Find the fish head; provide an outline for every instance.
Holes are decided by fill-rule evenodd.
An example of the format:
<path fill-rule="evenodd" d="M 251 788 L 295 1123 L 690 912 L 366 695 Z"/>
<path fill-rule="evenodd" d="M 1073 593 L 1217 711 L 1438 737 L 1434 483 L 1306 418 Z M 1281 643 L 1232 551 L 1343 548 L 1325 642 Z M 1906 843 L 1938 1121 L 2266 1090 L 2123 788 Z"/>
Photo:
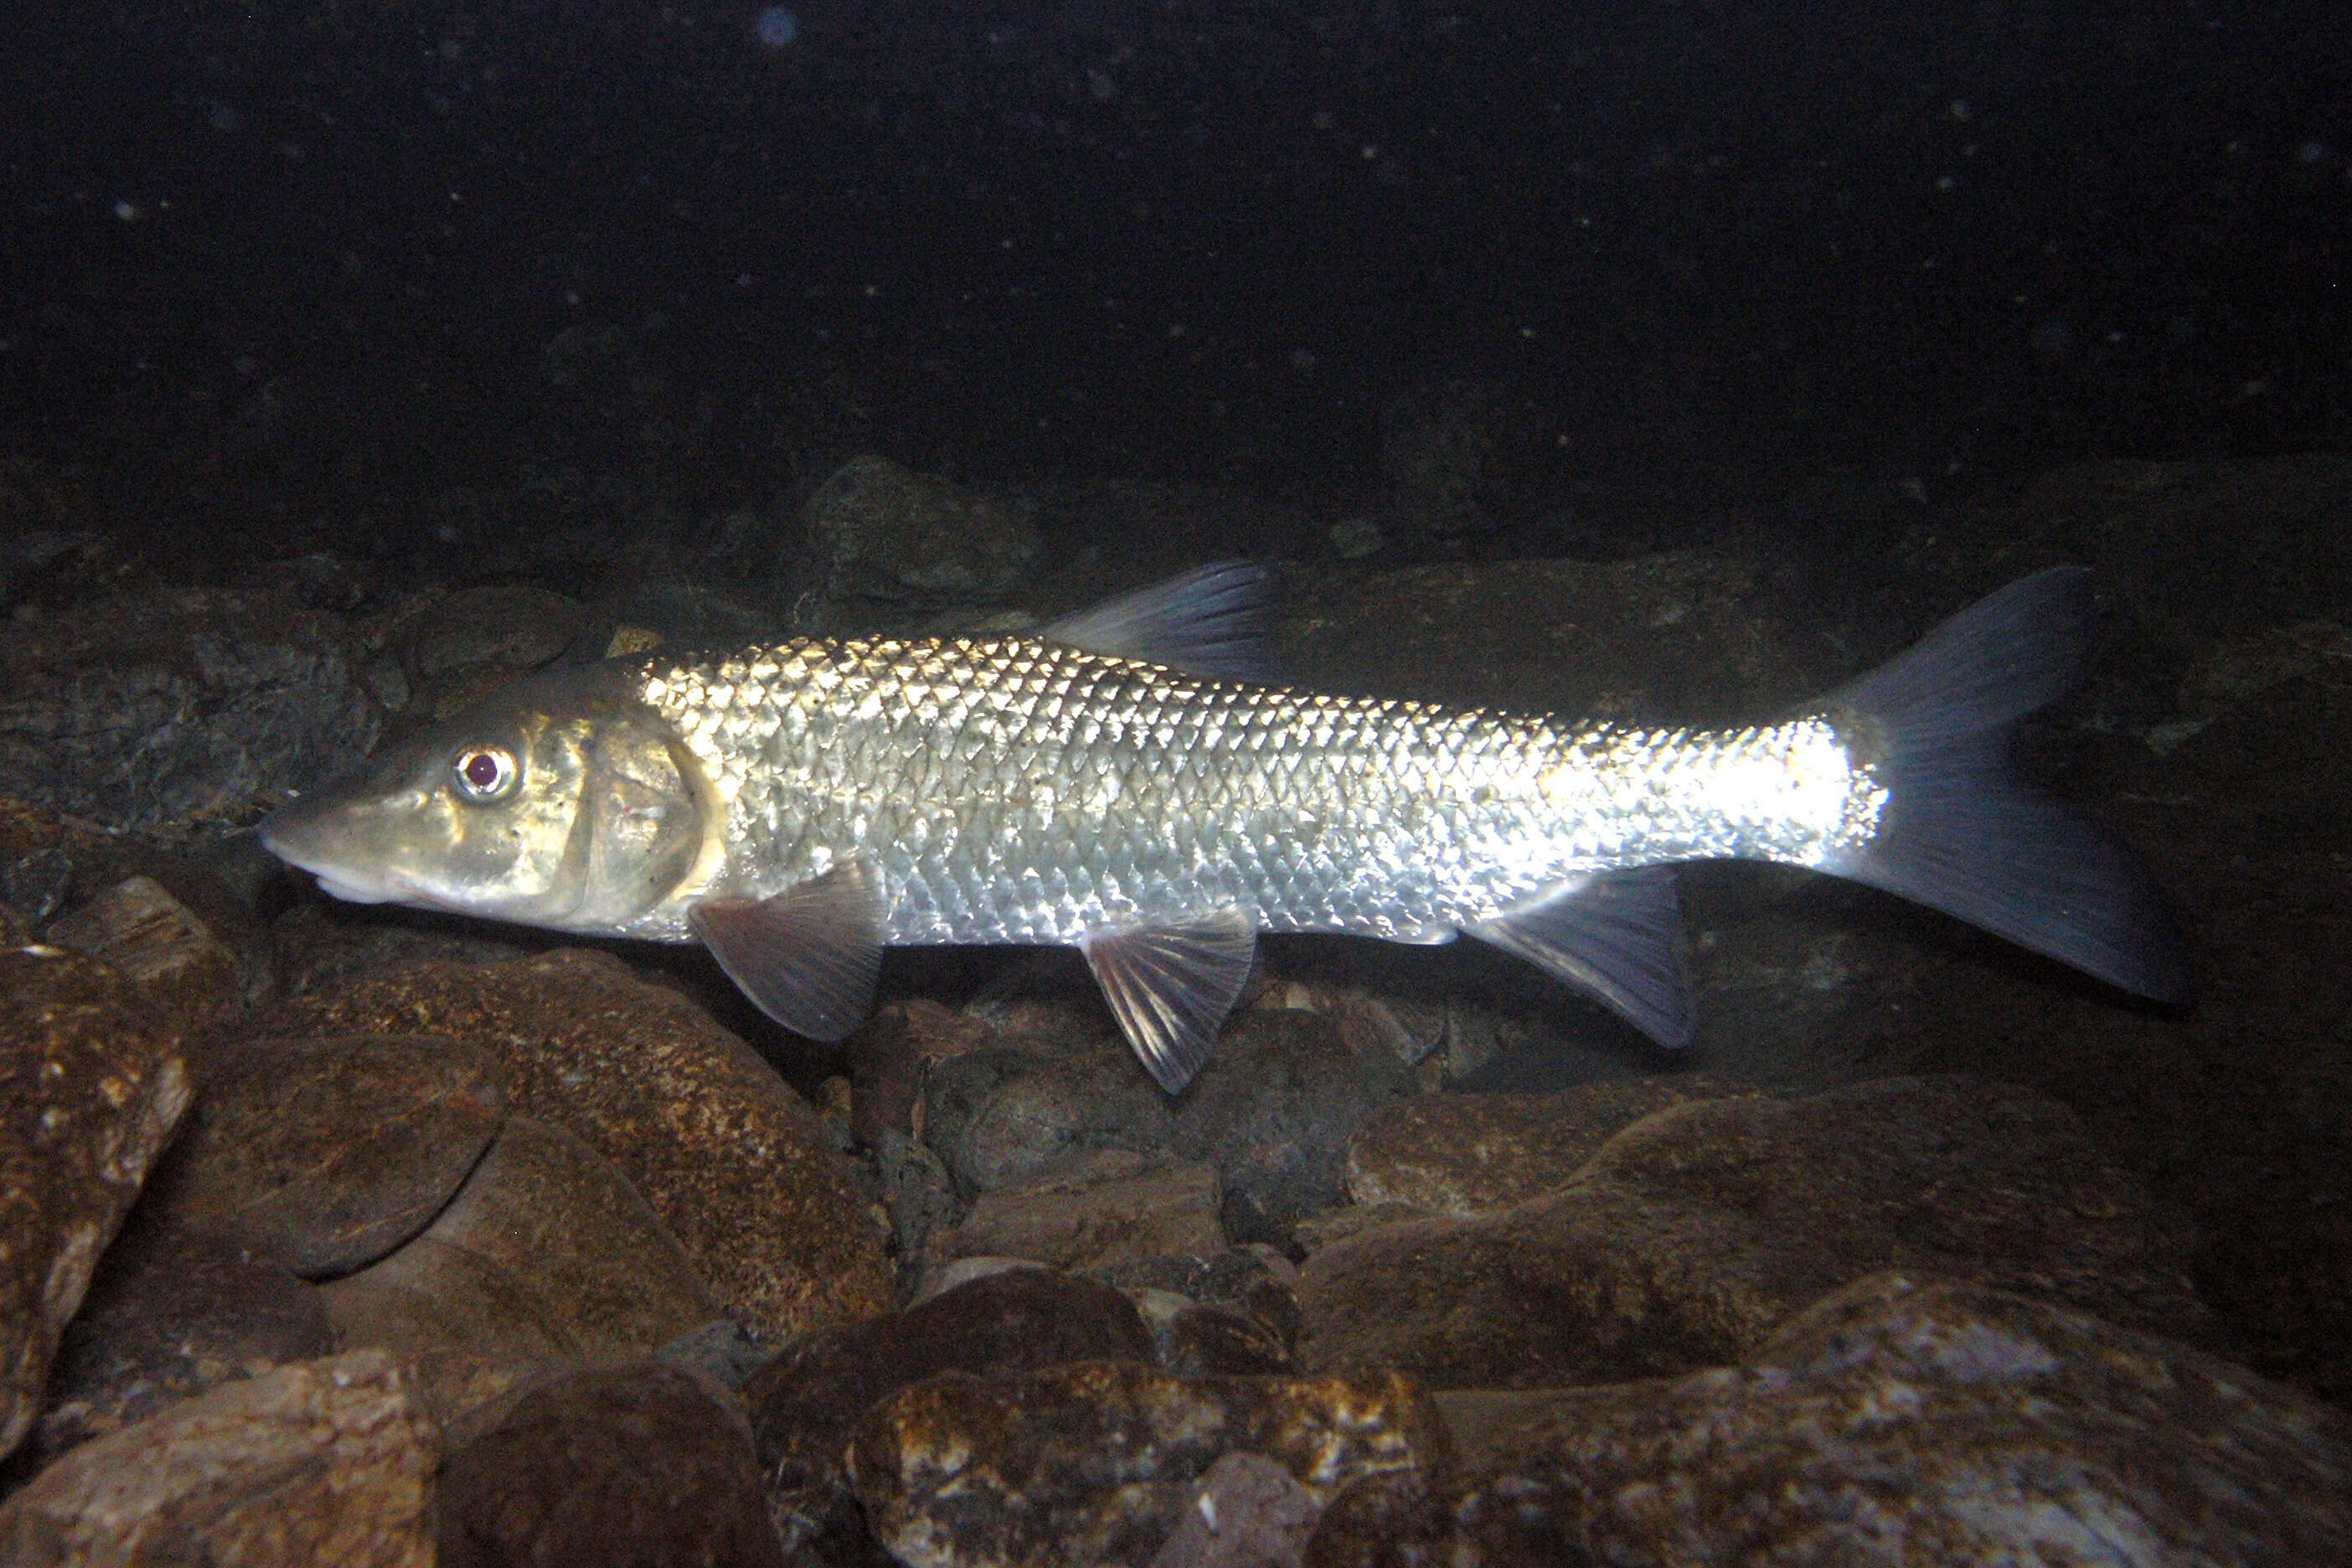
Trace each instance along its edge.
<path fill-rule="evenodd" d="M 632 699 L 625 668 L 591 667 L 529 679 L 370 758 L 351 773 L 276 811 L 260 827 L 262 844 L 281 858 L 317 876 L 321 890 L 354 902 L 391 902 L 573 931 L 615 933 L 635 928 L 683 892 L 718 853 L 724 814 L 692 752 L 656 710 Z"/>

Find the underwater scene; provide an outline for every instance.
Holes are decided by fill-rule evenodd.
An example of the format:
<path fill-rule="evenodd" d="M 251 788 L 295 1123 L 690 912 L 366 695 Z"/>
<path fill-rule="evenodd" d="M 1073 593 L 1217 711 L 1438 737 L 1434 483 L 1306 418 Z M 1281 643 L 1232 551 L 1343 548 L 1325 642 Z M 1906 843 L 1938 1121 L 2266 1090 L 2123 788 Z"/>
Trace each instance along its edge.
<path fill-rule="evenodd" d="M 765 1568 L 1402 1568 L 1427 1564 L 2333 1564 L 2352 1541 L 2352 11 L 2220 0 L 1664 3 L 457 0 L 33 1 L 0 17 L 0 1563 L 746 1564 Z"/>

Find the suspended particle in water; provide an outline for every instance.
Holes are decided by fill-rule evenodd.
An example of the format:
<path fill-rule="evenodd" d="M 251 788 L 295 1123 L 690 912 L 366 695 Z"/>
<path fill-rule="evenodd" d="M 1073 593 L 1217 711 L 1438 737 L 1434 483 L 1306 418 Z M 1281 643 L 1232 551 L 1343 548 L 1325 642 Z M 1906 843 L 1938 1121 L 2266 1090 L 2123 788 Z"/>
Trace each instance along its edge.
<path fill-rule="evenodd" d="M 781 50 L 793 44 L 798 37 L 799 25 L 796 16 L 789 7 L 778 5 L 766 6 L 758 13 L 753 23 L 753 34 L 760 44 L 772 50 Z"/>

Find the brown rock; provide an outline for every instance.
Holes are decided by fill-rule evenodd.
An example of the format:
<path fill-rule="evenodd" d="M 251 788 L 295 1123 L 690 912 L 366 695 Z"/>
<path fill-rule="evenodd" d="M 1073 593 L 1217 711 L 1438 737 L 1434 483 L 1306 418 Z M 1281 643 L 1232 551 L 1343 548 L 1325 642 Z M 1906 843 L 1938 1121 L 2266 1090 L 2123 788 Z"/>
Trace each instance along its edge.
<path fill-rule="evenodd" d="M 732 1310 L 778 1337 L 877 1314 L 890 1305 L 892 1282 L 866 1191 L 817 1116 L 758 1055 L 681 996 L 636 980 L 619 961 L 603 953 L 566 950 L 516 963 L 476 965 L 426 963 L 394 974 L 354 977 L 298 1000 L 294 1009 L 323 1031 L 439 1036 L 474 1041 L 488 1049 L 511 1109 L 568 1129 L 616 1165 L 659 1215 L 711 1290 Z"/>
<path fill-rule="evenodd" d="M 2352 1536 L 2352 1423 L 2334 1408 L 2184 1344 L 2114 1327 L 2088 1315 L 1991 1289 L 1880 1274 L 1857 1282 L 1791 1320 L 1741 1365 L 1673 1380 L 1575 1391 L 1513 1432 L 1503 1458 L 1436 1508 L 1358 1506 L 1352 1497 L 1328 1513 L 1307 1558 L 1321 1568 L 1348 1563 L 1705 1565 L 2001 1563 L 2309 1563 L 2339 1561 Z"/>
<path fill-rule="evenodd" d="M 1878 1080 L 1796 1100 L 1739 1099 L 1682 1104 L 1637 1121 L 1611 1139 L 1565 1190 L 1500 1214 L 1391 1226 L 1339 1242 L 1311 1256 L 1304 1268 L 1302 1367 L 1401 1366 L 1441 1387 L 1536 1386 L 1667 1373 L 1733 1360 L 1811 1301 L 1858 1277 L 1885 1268 L 1916 1268 L 2071 1301 L 2125 1322 L 2195 1335 L 2206 1319 L 2184 1273 L 2191 1238 L 2166 1223 L 2142 1187 L 2094 1147 L 2070 1111 L 2032 1090 L 1961 1077 Z"/>
<path fill-rule="evenodd" d="M 381 717 L 352 669 L 342 625 L 278 592 L 175 587 L 130 589 L 86 601 L 71 615 L 0 625 L 0 794 L 46 805 L 110 828 L 177 830 L 196 821 L 243 816 L 320 775 L 339 759 L 365 752 Z"/>
<path fill-rule="evenodd" d="M 343 1345 L 387 1345 L 419 1363 L 444 1421 L 456 1420 L 473 1396 L 481 1362 L 511 1366 L 650 1350 L 722 1314 L 658 1218 L 612 1166 L 562 1130 L 512 1117 L 457 1196 L 423 1235 L 369 1268 L 323 1288 Z"/>
<path fill-rule="evenodd" d="M 510 1120 L 470 1178 L 426 1233 L 435 1240 L 472 1253 L 530 1285 L 549 1306 L 581 1353 L 595 1355 L 649 1349 L 722 1314 L 654 1211 L 609 1163 L 562 1130 L 519 1116 Z"/>
<path fill-rule="evenodd" d="M 928 1299 L 899 1316 L 815 1332 L 794 1341 L 745 1385 L 773 1512 L 793 1551 L 815 1542 L 837 1545 L 863 1539 L 865 1528 L 843 1464 L 844 1451 L 860 1416 L 875 1402 L 901 1388 L 948 1371 L 1001 1376 L 1076 1361 L 1150 1363 L 1154 1339 L 1126 1296 L 1106 1285 L 1043 1269 L 1018 1268 L 971 1280 Z"/>
<path fill-rule="evenodd" d="M 1032 521 L 987 497 L 942 479 L 917 474 L 878 457 L 860 456 L 841 466 L 811 498 L 807 510 L 809 537 L 824 573 L 821 590 L 827 598 L 860 596 L 896 600 L 983 602 L 1001 598 L 1019 585 L 1040 542 Z"/>
<path fill-rule="evenodd" d="M 152 877 L 138 874 L 110 886 L 48 928 L 49 940 L 110 964 L 147 990 L 152 997 L 194 1030 L 227 1022 L 243 1013 L 246 999 L 242 971 L 236 957 L 190 909 Z"/>
<path fill-rule="evenodd" d="M 34 946 L 0 951 L 0 1455 L 13 1450 L 35 1419 L 58 1336 L 81 1302 L 100 1253 L 114 1235 L 190 1097 L 178 1039 L 124 978 L 102 964 L 59 948 Z"/>
<path fill-rule="evenodd" d="M 504 1099 L 485 1053 L 472 1046 L 431 1039 L 344 1038 L 247 1040 L 215 1059 L 188 1128 L 167 1163 L 162 1196 L 194 1222 L 230 1230 L 304 1277 L 338 1276 L 378 1258 L 424 1229 L 463 1184 L 499 1129 Z"/>
<path fill-rule="evenodd" d="M 1600 1082 L 1550 1094 L 1439 1094 L 1394 1101 L 1376 1109 L 1358 1126 L 1349 1150 L 1348 1186 L 1356 1205 L 1397 1204 L 1434 1214 L 1471 1215 L 1510 1206 L 1565 1186 L 1607 1140 L 1626 1126 L 1667 1106 L 1740 1093 L 1740 1085 L 1720 1078 L 1694 1074 Z"/>
<path fill-rule="evenodd" d="M 1107 1149 L 1082 1153 L 1020 1184 L 982 1194 L 961 1226 L 937 1240 L 936 1255 L 942 1259 L 978 1256 L 1026 1258 L 1066 1268 L 1106 1268 L 1140 1258 L 1171 1254 L 1206 1257 L 1223 1252 L 1226 1242 L 1219 1227 L 1220 1192 L 1215 1166 L 1204 1162 L 1157 1163 L 1129 1151 Z"/>
<path fill-rule="evenodd" d="M 1235 1014 L 1199 1078 L 1178 1100 L 1163 1095 L 1096 1015 L 1059 1005 L 991 1009 L 1001 1044 L 944 1062 L 929 1075 L 927 1140 L 942 1156 L 961 1192 L 987 1193 L 1027 1182 L 1076 1154 L 1100 1148 L 1127 1149 L 1214 1165 L 1221 1192 L 1220 1228 L 1232 1240 L 1284 1243 L 1292 1222 L 1343 1201 L 1347 1138 L 1366 1110 L 1394 1094 L 1412 1071 L 1382 1040 L 1347 1033 L 1331 1016 L 1279 1006 L 1248 1006 Z"/>
<path fill-rule="evenodd" d="M 583 620 L 582 607 L 566 596 L 524 584 L 496 584 L 458 591 L 441 600 L 399 629 L 395 638 L 411 670 L 425 682 L 465 667 L 487 665 L 505 668 L 511 674 L 542 666 L 562 653 Z"/>
<path fill-rule="evenodd" d="M 1196 1302 L 1182 1295 L 1161 1289 L 1131 1288 L 1129 1293 L 1154 1335 L 1154 1362 L 1160 1369 L 1181 1377 L 1196 1378 L 1221 1375 L 1288 1375 L 1294 1371 L 1289 1347 L 1274 1328 L 1247 1311 L 1222 1304 Z"/>
<path fill-rule="evenodd" d="M 84 1305 L 67 1330 L 49 1379 L 48 1402 L 36 1441 L 50 1456 L 146 1418 L 167 1403 L 197 1394 L 219 1384 L 331 1354 L 336 1348 L 333 1327 L 315 1289 L 226 1235 L 155 1224 L 153 1210 L 142 1204 L 103 1258 Z"/>
<path fill-rule="evenodd" d="M 579 1349 L 554 1307 L 526 1281 L 478 1254 L 423 1235 L 370 1268 L 319 1287 L 341 1346 L 390 1348 L 418 1367 L 424 1394 L 446 1426 L 475 1403 L 470 1394 L 487 1368 L 524 1367 L 577 1360 Z M 511 1386 L 512 1378 L 489 1378 L 493 1392 Z"/>
<path fill-rule="evenodd" d="M 14 1563 L 139 1563 L 337 1564 L 341 1568 L 431 1568 L 433 1473 L 439 1458 L 439 1434 L 410 1393 L 399 1364 L 379 1352 L 361 1352 L 279 1368 L 172 1405 L 152 1419 L 84 1445 L 42 1472 L 0 1508 L 0 1560 Z"/>
<path fill-rule="evenodd" d="M 1362 1476 L 1442 1464 L 1447 1456 L 1443 1422 L 1415 1384 L 1393 1373 L 1361 1378 L 1181 1380 L 1134 1364 L 1094 1362 L 991 1381 L 950 1373 L 906 1389 L 872 1409 L 860 1425 L 850 1453 L 856 1485 L 873 1531 L 900 1560 L 941 1564 L 1091 1564 L 1149 1561 L 1198 1496 L 1202 1477 L 1227 1453 L 1255 1453 L 1279 1464 L 1319 1502 Z"/>
<path fill-rule="evenodd" d="M 38 930 L 61 920 L 66 929 L 49 938 L 58 944 L 89 952 L 74 932 L 85 910 L 129 881 L 153 885 L 177 908 L 165 924 L 176 925 L 183 918 L 202 931 L 201 946 L 208 958 L 186 972 L 194 983 L 186 994 L 195 1016 L 180 1020 L 192 1026 L 234 1012 L 266 994 L 273 983 L 269 937 L 237 896 L 206 865 L 140 835 L 108 831 L 42 805 L 0 798 L 0 900 Z M 235 968 L 235 998 L 225 996 L 211 961 L 226 950 Z M 165 962 L 154 973 L 166 982 L 152 999 L 172 1008 L 173 964 Z M 112 954 L 92 951 L 91 955 L 117 963 Z"/>
<path fill-rule="evenodd" d="M 1294 1568 L 1321 1511 L 1317 1498 L 1281 1465 L 1254 1453 L 1231 1453 L 1217 1460 L 1202 1477 L 1192 1506 L 1179 1510 L 1174 1529 L 1151 1561 L 1151 1568 Z"/>
<path fill-rule="evenodd" d="M 451 1450 L 441 1483 L 438 1561 L 446 1568 L 499 1568 L 510 1563 L 698 1568 L 708 1563 L 750 1568 L 783 1563 L 780 1545 L 762 1502 L 759 1469 L 740 1407 L 685 1373 L 647 1363 L 558 1375 L 527 1387 L 484 1432 Z"/>

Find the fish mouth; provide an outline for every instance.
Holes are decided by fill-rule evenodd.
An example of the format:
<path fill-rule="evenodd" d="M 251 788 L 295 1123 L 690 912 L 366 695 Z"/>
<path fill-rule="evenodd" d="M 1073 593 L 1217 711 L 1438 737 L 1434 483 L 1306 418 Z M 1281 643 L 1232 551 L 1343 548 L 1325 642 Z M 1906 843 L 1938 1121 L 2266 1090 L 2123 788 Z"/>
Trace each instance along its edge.
<path fill-rule="evenodd" d="M 413 896 L 378 887 L 372 887 L 346 880 L 329 873 L 313 871 L 317 885 L 320 890 L 341 900 L 360 904 L 377 904 L 399 902 Z"/>
<path fill-rule="evenodd" d="M 323 820 L 323 814 L 299 803 L 280 809 L 262 823 L 256 835 L 264 847 L 285 863 L 313 875 L 320 890 L 339 900 L 358 904 L 415 903 L 424 901 L 416 890 L 404 886 L 395 874 L 356 868 L 339 862 L 337 857 L 322 852 L 310 842 L 309 831 Z"/>

